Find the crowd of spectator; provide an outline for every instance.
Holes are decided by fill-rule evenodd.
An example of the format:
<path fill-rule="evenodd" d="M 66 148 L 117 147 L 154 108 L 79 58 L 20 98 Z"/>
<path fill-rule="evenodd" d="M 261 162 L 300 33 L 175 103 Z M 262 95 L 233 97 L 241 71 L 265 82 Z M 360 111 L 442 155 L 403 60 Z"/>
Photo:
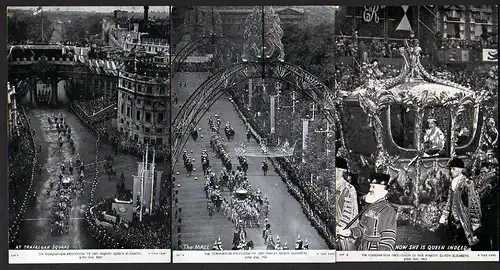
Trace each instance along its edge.
<path fill-rule="evenodd" d="M 14 248 L 18 241 L 20 227 L 24 218 L 24 214 L 33 195 L 32 191 L 34 183 L 36 158 L 36 151 L 29 122 L 22 108 L 18 107 L 19 113 L 17 113 L 17 123 L 15 123 L 14 131 L 9 139 L 8 145 L 9 149 L 8 153 L 9 165 L 9 194 L 9 246 Z"/>
<path fill-rule="evenodd" d="M 82 108 L 88 116 L 91 116 L 100 111 L 106 108 L 111 105 L 116 103 L 116 98 L 115 98 L 108 96 L 102 96 L 97 98 L 89 100 L 85 100 L 75 101 L 75 105 L 76 104 Z"/>
<path fill-rule="evenodd" d="M 107 107 L 114 103 L 113 99 L 104 97 L 102 97 L 97 99 L 88 101 L 75 101 L 72 107 L 74 111 L 79 117 L 95 134 L 100 136 L 103 140 L 112 145 L 116 153 L 131 154 L 140 158 L 146 149 L 146 144 L 141 142 L 132 140 L 119 131 L 113 123 L 113 119 L 116 119 L 116 114 L 114 113 L 98 115 L 91 118 L 92 113 L 94 113 Z M 158 160 L 168 162 L 170 155 L 170 149 L 164 144 L 162 145 L 155 145 L 154 148 Z M 152 153 L 153 149 L 150 142 L 148 150 Z"/>
<path fill-rule="evenodd" d="M 105 221 L 103 212 L 112 213 L 111 208 L 114 197 L 100 198 L 95 207 L 88 213 L 88 229 L 92 236 L 104 247 L 116 249 L 167 249 L 171 248 L 170 223 L 169 201 L 164 201 L 159 208 L 151 215 L 145 215 L 141 222 L 136 217 L 130 222 L 120 222 L 124 220 L 120 218 L 115 219 L 118 222 Z M 169 192 L 170 185 L 163 185 L 163 193 Z M 164 196 L 163 200 L 168 200 L 168 196 Z"/>
<path fill-rule="evenodd" d="M 279 169 L 277 169 L 285 182 L 291 195 L 295 197 L 301 204 L 304 211 L 312 224 L 327 241 L 332 247 L 334 242 L 332 237 L 335 229 L 333 225 L 334 215 L 334 204 L 327 201 L 332 201 L 329 195 L 330 200 L 326 198 L 328 192 L 324 191 L 319 192 L 317 187 L 309 181 L 310 175 L 299 169 L 297 162 L 300 162 L 300 158 L 293 159 L 291 158 L 276 158 L 275 162 Z M 264 136 L 268 134 L 266 124 L 269 118 L 265 116 L 255 117 L 252 111 L 246 110 L 244 105 L 246 101 L 243 91 L 232 91 L 232 99 L 238 107 L 254 131 L 260 136 Z M 288 124 L 287 127 L 292 127 L 294 124 Z"/>
<path fill-rule="evenodd" d="M 382 39 L 374 38 L 369 39 L 365 38 L 337 37 L 335 41 L 336 51 L 338 56 L 356 57 L 361 63 L 363 59 L 372 58 L 398 58 L 402 56 L 398 48 L 403 47 L 403 40 L 396 40 L 390 39 L 386 41 Z M 482 37 L 476 40 L 463 40 L 453 39 L 449 37 L 443 38 L 438 33 L 429 49 L 421 44 L 422 52 L 421 54 L 423 58 L 430 58 L 432 53 L 440 50 L 455 49 L 466 49 L 470 50 L 471 56 L 477 59 L 481 54 L 483 49 L 498 49 L 498 43 L 492 36 L 488 35 Z"/>
<path fill-rule="evenodd" d="M 175 68 L 181 72 L 207 72 L 212 67 L 212 63 L 211 62 L 193 63 L 182 62 L 178 64 L 179 65 Z"/>

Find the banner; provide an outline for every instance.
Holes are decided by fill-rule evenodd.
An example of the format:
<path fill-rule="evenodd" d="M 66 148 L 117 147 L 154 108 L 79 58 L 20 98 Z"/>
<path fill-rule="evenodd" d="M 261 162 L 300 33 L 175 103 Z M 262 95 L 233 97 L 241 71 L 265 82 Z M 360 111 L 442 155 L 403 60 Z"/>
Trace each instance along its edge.
<path fill-rule="evenodd" d="M 275 110 L 276 96 L 274 95 L 270 95 L 270 133 L 273 134 L 275 133 Z"/>
<path fill-rule="evenodd" d="M 403 5 L 402 7 L 404 11 L 404 14 L 402 19 L 396 29 L 396 31 L 400 30 L 401 31 L 412 31 L 412 29 L 411 25 L 407 16 L 407 12 L 409 7 L 408 5 Z"/>
<path fill-rule="evenodd" d="M 308 125 L 309 119 L 303 119 L 302 139 L 302 162 L 305 163 L 305 158 L 304 153 L 306 149 L 307 143 L 308 127 Z"/>
<path fill-rule="evenodd" d="M 253 86 L 253 79 L 250 78 L 248 82 L 248 106 L 251 107 L 252 102 Z"/>
<path fill-rule="evenodd" d="M 497 62 L 498 60 L 498 49 L 483 49 L 482 56 L 483 54 L 482 60 L 486 62 Z"/>

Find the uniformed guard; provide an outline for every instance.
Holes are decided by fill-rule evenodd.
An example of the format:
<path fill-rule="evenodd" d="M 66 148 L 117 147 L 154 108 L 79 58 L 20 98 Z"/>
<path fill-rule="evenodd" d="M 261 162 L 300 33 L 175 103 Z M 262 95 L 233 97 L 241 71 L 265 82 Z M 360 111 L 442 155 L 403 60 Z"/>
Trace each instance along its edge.
<path fill-rule="evenodd" d="M 219 237 L 217 241 L 217 249 L 219 250 L 223 250 L 222 245 L 222 243 L 220 237 Z"/>
<path fill-rule="evenodd" d="M 363 251 L 393 251 L 395 246 L 397 226 L 397 213 L 395 208 L 387 201 L 388 193 L 388 185 L 391 177 L 387 174 L 373 173 L 370 178 L 370 188 L 369 193 L 365 196 L 365 200 L 368 204 L 359 215 L 360 220 L 357 226 L 349 228 L 345 228 L 338 231 L 339 235 L 346 237 L 352 237 L 361 241 L 356 250 Z"/>
<path fill-rule="evenodd" d="M 337 156 L 335 165 L 336 173 L 335 200 L 336 198 L 336 225 L 337 231 L 346 227 L 346 225 L 358 215 L 357 195 L 354 187 L 347 181 L 348 177 L 348 166 L 345 159 L 338 157 Z M 337 249 L 343 251 L 355 250 L 355 240 L 352 238 L 339 237 L 338 242 Z M 354 221 L 353 227 L 357 227 L 357 221 Z"/>
<path fill-rule="evenodd" d="M 307 238 L 305 241 L 305 243 L 303 249 L 306 250 L 310 249 L 309 248 L 309 243 Z"/>
<path fill-rule="evenodd" d="M 303 241 L 301 239 L 300 235 L 298 235 L 298 238 L 296 243 L 295 250 L 301 250 L 303 247 Z"/>
<path fill-rule="evenodd" d="M 449 163 L 450 172 L 452 180 L 448 194 L 446 206 L 440 219 L 440 224 L 447 224 L 452 238 L 455 245 L 464 245 L 473 246 L 479 242 L 478 237 L 474 235 L 477 230 L 480 226 L 481 216 L 480 199 L 473 182 L 463 175 L 464 163 L 460 158 L 454 157 Z"/>

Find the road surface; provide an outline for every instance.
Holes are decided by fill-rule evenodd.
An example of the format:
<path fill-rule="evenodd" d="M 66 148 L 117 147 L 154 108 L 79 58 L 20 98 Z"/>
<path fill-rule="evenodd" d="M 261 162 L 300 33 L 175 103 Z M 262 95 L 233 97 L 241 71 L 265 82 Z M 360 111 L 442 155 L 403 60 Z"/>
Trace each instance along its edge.
<path fill-rule="evenodd" d="M 228 120 L 235 128 L 235 140 L 228 143 L 223 135 L 225 144 L 230 154 L 234 168 L 238 163 L 234 150 L 240 141 L 246 141 L 246 129 L 227 97 L 223 96 L 212 107 L 199 124 L 202 129 L 203 138 L 199 137 L 196 143 L 190 138 L 184 150 L 193 150 L 192 158 L 196 159 L 195 164 L 196 169 L 190 178 L 187 174 L 181 159 L 176 165 L 175 172 L 179 172 L 174 184 L 179 191 L 179 205 L 182 209 L 182 230 L 181 237 L 183 245 L 203 245 L 209 249 L 220 236 L 224 249 L 231 249 L 234 229 L 234 225 L 220 213 L 215 213 L 211 220 L 206 207 L 207 201 L 203 188 L 204 183 L 200 161 L 201 151 L 205 148 L 209 149 L 209 157 L 212 168 L 219 174 L 222 165 L 220 160 L 216 158 L 209 145 L 210 135 L 208 127 L 208 118 L 218 113 L 222 121 L 222 134 L 223 127 Z M 288 193 L 286 186 L 277 174 L 270 168 L 268 175 L 264 176 L 260 169 L 262 158 L 248 158 L 249 166 L 248 175 L 249 181 L 254 189 L 260 188 L 267 197 L 270 203 L 269 221 L 274 236 L 279 235 L 282 245 L 287 242 L 289 248 L 293 249 L 298 236 L 309 241 L 310 249 L 328 249 L 327 244 L 312 226 L 302 211 L 300 204 Z M 207 73 L 177 73 L 174 82 L 177 86 L 179 103 L 173 110 L 172 115 L 176 114 L 182 104 L 207 77 Z M 247 228 L 248 239 L 253 241 L 256 249 L 264 249 L 264 241 L 262 237 L 262 228 Z M 227 191 L 222 194 L 228 199 L 229 195 Z M 178 83 L 180 79 L 182 86 L 179 91 Z M 177 237 L 173 237 L 175 244 L 177 243 Z M 175 222 L 174 231 L 178 230 Z M 258 145 L 253 141 L 254 146 Z M 186 88 L 183 83 L 187 83 Z"/>

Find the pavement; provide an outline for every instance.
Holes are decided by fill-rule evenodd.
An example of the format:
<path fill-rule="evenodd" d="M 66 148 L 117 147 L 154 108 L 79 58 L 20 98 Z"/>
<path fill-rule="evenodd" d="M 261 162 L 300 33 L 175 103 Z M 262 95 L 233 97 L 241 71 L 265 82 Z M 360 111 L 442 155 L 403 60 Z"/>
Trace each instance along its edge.
<path fill-rule="evenodd" d="M 208 201 L 203 190 L 204 179 L 200 161 L 201 151 L 206 147 L 209 151 L 209 157 L 212 168 L 219 174 L 222 165 L 220 160 L 216 158 L 209 145 L 210 135 L 208 125 L 208 118 L 216 114 L 220 115 L 223 127 L 228 120 L 235 127 L 235 140 L 228 142 L 222 135 L 226 149 L 229 151 L 234 168 L 238 163 L 234 150 L 240 141 L 246 141 L 246 129 L 227 97 L 223 96 L 217 101 L 199 123 L 202 130 L 196 143 L 190 138 L 186 145 L 184 150 L 195 150 L 191 155 L 195 160 L 195 171 L 189 177 L 184 167 L 182 160 L 176 164 L 175 171 L 180 173 L 176 177 L 175 188 L 179 190 L 179 205 L 182 209 L 182 244 L 192 246 L 198 245 L 207 248 L 211 248 L 216 240 L 220 237 L 224 249 L 231 249 L 234 226 L 222 213 L 215 213 L 212 219 L 209 218 L 208 211 L 206 207 Z M 267 176 L 262 175 L 261 166 L 262 158 L 248 158 L 249 166 L 248 175 L 249 181 L 254 189 L 260 188 L 264 195 L 266 195 L 270 203 L 270 211 L 268 219 L 274 236 L 279 235 L 282 245 L 287 242 L 289 248 L 293 249 L 298 236 L 309 241 L 310 249 L 328 249 L 327 244 L 310 223 L 303 213 L 300 205 L 288 192 L 286 186 L 271 167 Z M 178 94 L 179 104 L 173 107 L 172 116 L 176 115 L 183 103 L 207 77 L 207 73 L 177 73 L 173 81 Z M 262 234 L 262 228 L 247 228 L 248 239 L 253 241 L 256 249 L 265 249 Z M 174 221 L 174 231 L 177 231 L 177 221 Z M 177 237 L 173 236 L 174 245 L 177 245 Z M 229 198 L 227 190 L 222 196 Z M 249 145 L 258 146 L 253 140 Z M 182 85 L 180 90 L 178 84 L 179 79 Z M 184 88 L 184 83 L 188 84 Z M 198 177 L 197 182 L 194 177 Z"/>

